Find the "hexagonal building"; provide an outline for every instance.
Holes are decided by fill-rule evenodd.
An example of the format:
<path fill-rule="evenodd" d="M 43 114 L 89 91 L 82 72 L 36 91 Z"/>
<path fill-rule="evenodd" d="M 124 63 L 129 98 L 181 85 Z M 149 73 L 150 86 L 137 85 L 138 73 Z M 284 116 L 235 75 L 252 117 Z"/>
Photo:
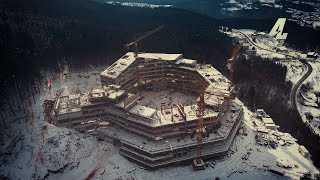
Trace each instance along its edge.
<path fill-rule="evenodd" d="M 241 105 L 236 103 L 231 82 L 210 65 L 201 64 L 194 60 L 183 58 L 182 54 L 138 53 L 128 52 L 100 74 L 101 87 L 86 93 L 63 96 L 56 98 L 53 114 L 54 124 L 75 129 L 93 134 L 99 138 L 120 145 L 120 154 L 148 168 L 155 168 L 190 161 L 197 158 L 199 145 L 195 136 L 199 123 L 199 116 L 197 116 L 199 97 L 202 93 L 204 101 L 204 108 L 201 120 L 203 127 L 201 149 L 201 158 L 221 157 L 226 155 L 241 122 L 243 111 Z"/>

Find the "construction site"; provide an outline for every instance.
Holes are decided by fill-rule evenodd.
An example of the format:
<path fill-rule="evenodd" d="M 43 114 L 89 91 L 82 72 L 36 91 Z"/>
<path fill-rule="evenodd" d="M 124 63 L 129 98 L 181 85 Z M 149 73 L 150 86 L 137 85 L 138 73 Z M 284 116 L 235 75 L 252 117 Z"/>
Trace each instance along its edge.
<path fill-rule="evenodd" d="M 113 63 L 95 67 L 90 64 L 87 69 L 71 70 L 66 62 L 59 65 L 59 73 L 48 71 L 41 72 L 46 79 L 39 89 L 39 93 L 32 94 L 25 103 L 26 111 L 18 111 L 15 116 L 9 108 L 5 114 L 10 120 L 14 131 L 4 134 L 10 141 L 1 149 L 7 154 L 11 152 L 15 154 L 19 152 L 21 156 L 3 156 L 2 164 L 7 165 L 0 170 L 13 179 L 17 177 L 28 177 L 25 179 L 78 179 L 79 177 L 109 179 L 198 179 L 219 178 L 244 179 L 256 178 L 261 179 L 289 178 L 298 179 L 306 173 L 318 174 L 319 170 L 312 165 L 311 152 L 288 133 L 279 131 L 276 122 L 261 108 L 252 113 L 236 96 L 234 85 L 234 71 L 238 53 L 242 47 L 241 43 L 234 48 L 231 58 L 227 61 L 230 72 L 230 81 L 210 65 L 186 58 L 181 54 L 149 53 L 138 52 L 137 43 L 160 29 L 160 27 L 137 38 L 125 46 L 134 47 L 134 51 L 125 54 Z"/>
<path fill-rule="evenodd" d="M 182 54 L 133 53 L 129 52 L 122 57 L 100 74 L 101 87 L 90 91 L 90 92 L 57 97 L 52 112 L 54 125 L 77 129 L 82 132 L 87 132 L 109 142 L 121 143 L 120 154 L 149 168 L 156 168 L 164 166 L 194 160 L 195 169 L 205 168 L 202 158 L 217 157 L 223 157 L 227 152 L 241 122 L 243 112 L 241 106 L 234 102 L 235 95 L 231 82 L 210 65 L 199 64 L 194 60 L 183 58 Z"/>
<path fill-rule="evenodd" d="M 148 32 L 126 45 L 127 49 L 133 46 L 134 52 L 128 52 L 100 74 L 101 86 L 84 93 L 61 95 L 57 94 L 52 107 L 49 111 L 52 115 L 49 120 L 55 125 L 74 129 L 94 135 L 103 140 L 116 144 L 120 144 L 120 154 L 148 168 L 157 168 L 173 164 L 192 161 L 196 170 L 205 168 L 204 158 L 220 158 L 226 155 L 239 127 L 243 114 L 242 107 L 234 102 L 235 94 L 233 84 L 219 72 L 209 64 L 202 64 L 194 60 L 184 58 L 182 54 L 144 53 L 138 53 L 138 42 L 164 28 L 161 26 Z M 234 60 L 240 48 L 240 45 L 234 52 L 233 58 Z"/>
<path fill-rule="evenodd" d="M 112 1 L 97 0 L 75 1 L 36 1 L 5 0 L 1 3 L 1 26 L 0 109 L 0 179 L 31 179 L 54 180 L 60 179 L 155 180 L 196 180 L 221 179 L 240 180 L 257 179 L 261 180 L 278 179 L 320 179 L 320 143 L 319 139 L 320 117 L 320 84 L 319 41 L 315 38 L 319 29 L 315 25 L 320 24 L 315 18 L 320 7 L 316 2 L 295 2 L 286 1 L 276 2 L 259 0 L 254 2 L 181 0 L 177 1 L 126 0 Z"/>

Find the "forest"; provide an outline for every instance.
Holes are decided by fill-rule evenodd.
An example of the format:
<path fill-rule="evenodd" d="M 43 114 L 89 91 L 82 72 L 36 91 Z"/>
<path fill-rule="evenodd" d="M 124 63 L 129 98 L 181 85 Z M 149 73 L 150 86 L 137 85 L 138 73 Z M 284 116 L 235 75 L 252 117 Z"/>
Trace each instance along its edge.
<path fill-rule="evenodd" d="M 160 25 L 166 25 L 165 29 L 155 35 L 144 41 L 139 45 L 140 51 L 155 52 L 182 53 L 187 57 L 214 63 L 222 69 L 224 60 L 230 56 L 233 48 L 232 40 L 224 35 L 218 32 L 218 26 L 214 19 L 209 18 L 182 10 L 161 8 L 157 9 L 123 7 L 119 6 L 102 5 L 98 3 L 84 0 L 79 1 L 71 0 L 64 1 L 62 0 L 52 1 L 46 0 L 42 1 L 38 0 L 32 0 L 27 2 L 19 0 L 12 0 L 14 1 L 1 2 L 0 21 L 0 35 L 1 57 L 3 66 L 1 70 L 1 79 L 13 75 L 26 78 L 26 74 L 32 76 L 41 67 L 49 65 L 54 65 L 56 61 L 63 57 L 72 57 L 74 65 L 89 62 L 93 64 L 116 60 L 128 50 L 123 47 L 124 44 L 132 40 L 134 34 L 138 34 L 152 29 Z"/>
<path fill-rule="evenodd" d="M 308 127 L 303 123 L 297 110 L 289 104 L 292 85 L 293 84 L 285 79 L 287 71 L 286 67 L 278 62 L 278 59 L 266 59 L 255 56 L 246 57 L 240 54 L 235 67 L 235 75 L 234 79 L 236 84 L 237 96 L 250 110 L 254 111 L 259 108 L 264 109 L 280 127 L 283 132 L 288 132 L 298 139 L 299 143 L 307 147 L 312 155 L 312 159 L 314 162 L 315 166 L 320 167 L 320 144 L 319 137 L 311 133 Z"/>
<path fill-rule="evenodd" d="M 140 8 L 106 5 L 88 0 L 32 0 L 28 1 L 18 0 L 2 0 L 0 4 L 0 57 L 1 61 L 0 72 L 0 110 L 9 105 L 12 113 L 20 104 L 14 104 L 14 95 L 32 99 L 35 92 L 39 92 L 39 84 L 47 78 L 40 75 L 40 70 L 45 69 L 52 71 L 59 71 L 59 64 L 67 62 L 72 65 L 71 69 L 83 69 L 92 66 L 111 64 L 128 51 L 124 45 L 132 40 L 134 35 L 148 31 L 161 25 L 165 25 L 164 29 L 140 43 L 139 50 L 143 52 L 181 53 L 186 57 L 213 64 L 222 71 L 226 72 L 226 61 L 231 55 L 233 48 L 233 43 L 231 39 L 218 31 L 218 25 L 214 19 L 186 11 L 172 8 L 160 8 L 156 9 Z M 4 120 L 0 112 L 0 118 Z"/>

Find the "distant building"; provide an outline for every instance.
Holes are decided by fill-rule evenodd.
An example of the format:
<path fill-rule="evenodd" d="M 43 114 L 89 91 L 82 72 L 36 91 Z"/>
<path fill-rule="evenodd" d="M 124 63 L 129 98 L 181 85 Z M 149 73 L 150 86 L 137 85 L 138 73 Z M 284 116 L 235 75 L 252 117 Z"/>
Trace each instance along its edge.
<path fill-rule="evenodd" d="M 248 49 L 250 46 L 250 44 L 246 42 L 245 42 L 241 45 L 245 48 Z"/>
<path fill-rule="evenodd" d="M 276 126 L 273 120 L 271 119 L 273 118 L 267 117 L 268 118 L 263 117 L 262 119 L 264 126 L 268 129 L 274 130 L 276 127 Z"/>
<path fill-rule="evenodd" d="M 257 109 L 256 112 L 256 114 L 261 116 L 265 114 L 266 114 L 264 110 L 262 109 Z"/>
<path fill-rule="evenodd" d="M 274 120 L 273 122 L 272 118 L 264 118 L 263 116 L 262 120 L 264 125 L 269 124 L 274 124 Z"/>
<path fill-rule="evenodd" d="M 250 46 L 248 49 L 247 54 L 250 55 L 255 55 L 256 54 L 256 50 L 254 46 Z"/>
<path fill-rule="evenodd" d="M 268 129 L 272 130 L 276 129 L 277 126 L 273 123 L 271 124 L 267 124 L 264 126 Z"/>
<path fill-rule="evenodd" d="M 301 145 L 300 147 L 299 145 L 298 151 L 305 157 L 306 157 L 310 156 L 309 152 L 305 147 Z"/>
<path fill-rule="evenodd" d="M 308 53 L 307 54 L 307 58 L 314 60 L 316 60 L 318 57 L 319 56 L 318 53 L 314 52 L 310 52 Z"/>
<path fill-rule="evenodd" d="M 271 117 L 267 114 L 266 113 L 263 109 L 257 109 L 256 112 L 257 116 L 263 123 L 263 124 L 266 128 L 267 129 L 273 130 L 277 128 L 275 127 L 277 127 L 272 119 L 273 118 L 269 118 Z"/>
<path fill-rule="evenodd" d="M 261 119 L 261 121 L 264 116 L 265 118 L 268 117 L 271 117 L 262 109 L 257 109 L 256 111 L 257 117 Z"/>

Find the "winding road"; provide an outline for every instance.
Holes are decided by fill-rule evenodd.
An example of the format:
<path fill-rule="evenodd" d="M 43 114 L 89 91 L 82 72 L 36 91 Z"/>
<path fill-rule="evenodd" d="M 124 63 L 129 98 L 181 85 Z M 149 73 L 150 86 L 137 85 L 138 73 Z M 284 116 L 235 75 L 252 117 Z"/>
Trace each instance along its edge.
<path fill-rule="evenodd" d="M 251 38 L 247 35 L 240 31 L 236 30 L 234 30 L 234 31 L 239 33 L 246 38 L 247 41 L 252 45 L 257 48 L 265 50 L 270 52 L 279 54 L 287 56 L 294 58 L 299 59 L 299 61 L 305 65 L 307 69 L 307 71 L 294 85 L 291 91 L 290 98 L 291 105 L 300 113 L 298 109 L 298 104 L 297 97 L 298 91 L 303 82 L 307 79 L 312 72 L 312 67 L 306 60 L 298 58 L 289 54 L 285 53 L 279 52 L 265 48 L 259 46 L 251 40 Z"/>
<path fill-rule="evenodd" d="M 295 108 L 296 109 L 298 110 L 298 104 L 297 97 L 298 91 L 303 82 L 307 79 L 312 72 L 312 66 L 308 63 L 301 60 L 299 61 L 305 64 L 304 65 L 307 67 L 307 72 L 303 75 L 293 87 L 290 95 L 291 103 Z"/>

